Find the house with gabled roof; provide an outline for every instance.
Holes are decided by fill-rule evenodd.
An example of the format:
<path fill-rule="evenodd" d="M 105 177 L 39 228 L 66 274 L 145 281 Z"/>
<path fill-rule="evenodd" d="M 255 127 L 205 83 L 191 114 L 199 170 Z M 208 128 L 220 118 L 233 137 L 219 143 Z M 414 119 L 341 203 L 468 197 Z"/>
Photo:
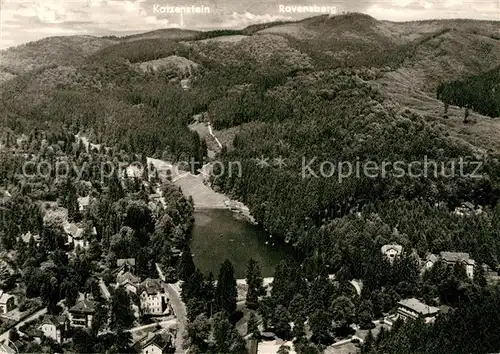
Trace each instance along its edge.
<path fill-rule="evenodd" d="M 90 196 L 85 196 L 87 197 L 78 197 L 79 211 L 82 212 L 86 211 L 88 208 L 90 204 L 91 200 Z"/>
<path fill-rule="evenodd" d="M 65 316 L 56 316 L 46 314 L 43 319 L 41 323 L 37 328 L 42 331 L 45 337 L 51 338 L 58 343 L 62 343 L 63 340 L 69 328 L 69 319 Z"/>
<path fill-rule="evenodd" d="M 462 264 L 465 268 L 467 276 L 472 279 L 473 278 L 475 262 L 470 256 L 469 253 L 459 252 L 440 252 L 440 256 L 441 260 L 445 262 L 447 265 Z"/>
<path fill-rule="evenodd" d="M 4 292 L 3 290 L 0 290 L 0 313 L 4 314 L 9 312 L 13 310 L 16 306 L 16 300 L 15 296 Z"/>
<path fill-rule="evenodd" d="M 32 234 L 29 230 L 28 232 L 21 235 L 20 239 L 25 243 L 29 243 L 31 241 L 32 237 L 37 245 L 40 243 L 40 236 L 37 234 Z"/>
<path fill-rule="evenodd" d="M 72 326 L 79 327 L 90 328 L 92 324 L 92 320 L 95 310 L 95 301 L 88 299 L 84 299 L 77 302 L 73 307 L 69 309 L 70 318 L 70 322 Z"/>
<path fill-rule="evenodd" d="M 83 228 L 80 227 L 73 223 L 68 222 L 64 222 L 63 228 L 68 238 L 67 243 L 72 243 L 76 239 L 81 239 L 83 236 L 84 232 Z"/>
<path fill-rule="evenodd" d="M 139 352 L 143 354 L 158 354 L 175 353 L 175 347 L 173 337 L 171 333 L 165 332 L 157 332 L 155 333 L 149 333 L 140 339 L 134 344 L 134 348 Z"/>
<path fill-rule="evenodd" d="M 84 228 L 74 223 L 64 222 L 63 228 L 66 233 L 67 237 L 67 244 L 73 243 L 74 249 L 78 247 L 85 249 L 88 249 L 90 242 L 90 240 L 86 237 Z M 97 232 L 95 226 L 90 229 L 91 236 L 96 236 Z"/>
<path fill-rule="evenodd" d="M 421 263 L 424 270 L 432 268 L 437 261 L 439 261 L 439 257 L 437 255 L 433 254 L 428 254 L 424 260 L 423 258 Z"/>
<path fill-rule="evenodd" d="M 134 273 L 135 271 L 135 264 L 136 266 L 135 258 L 127 258 L 125 259 L 117 259 L 117 274 L 122 274 L 127 272 L 131 272 Z"/>
<path fill-rule="evenodd" d="M 138 289 L 140 285 L 141 281 L 140 277 L 135 276 L 131 272 L 127 271 L 128 272 L 122 273 L 117 275 L 116 279 L 116 283 L 117 287 L 119 286 L 123 286 L 126 290 L 130 292 L 137 293 Z"/>
<path fill-rule="evenodd" d="M 391 263 L 393 262 L 395 258 L 401 255 L 403 251 L 403 247 L 401 245 L 395 244 L 386 244 L 381 247 L 381 251 L 387 258 Z"/>
<path fill-rule="evenodd" d="M 168 298 L 160 280 L 156 279 L 147 278 L 140 284 L 139 291 L 141 310 L 143 314 L 156 315 L 156 316 L 167 315 L 170 313 L 170 306 L 168 303 Z"/>

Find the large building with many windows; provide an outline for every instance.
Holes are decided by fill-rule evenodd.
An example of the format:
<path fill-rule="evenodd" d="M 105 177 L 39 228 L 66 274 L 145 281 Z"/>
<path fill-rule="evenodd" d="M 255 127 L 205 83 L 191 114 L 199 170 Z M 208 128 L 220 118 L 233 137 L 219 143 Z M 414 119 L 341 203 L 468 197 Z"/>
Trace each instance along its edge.
<path fill-rule="evenodd" d="M 440 310 L 439 308 L 427 305 L 418 300 L 419 299 L 411 298 L 409 299 L 405 299 L 398 302 L 397 317 L 404 320 L 411 319 L 424 318 L 425 322 L 429 322 L 433 321 Z"/>

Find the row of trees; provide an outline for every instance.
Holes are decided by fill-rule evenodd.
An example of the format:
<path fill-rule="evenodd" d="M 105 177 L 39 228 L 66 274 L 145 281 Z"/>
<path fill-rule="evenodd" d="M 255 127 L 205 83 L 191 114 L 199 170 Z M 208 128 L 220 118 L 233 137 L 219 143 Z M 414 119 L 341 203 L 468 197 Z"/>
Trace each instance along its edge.
<path fill-rule="evenodd" d="M 180 278 L 184 280 L 182 287 L 182 298 L 186 305 L 189 322 L 186 329 L 185 345 L 192 353 L 246 353 L 246 344 L 234 326 L 237 316 L 236 310 L 237 306 L 237 289 L 233 266 L 228 259 L 221 264 L 216 283 L 212 272 L 205 277 L 199 269 L 195 268 L 189 247 L 185 247 L 181 256 L 179 271 Z"/>

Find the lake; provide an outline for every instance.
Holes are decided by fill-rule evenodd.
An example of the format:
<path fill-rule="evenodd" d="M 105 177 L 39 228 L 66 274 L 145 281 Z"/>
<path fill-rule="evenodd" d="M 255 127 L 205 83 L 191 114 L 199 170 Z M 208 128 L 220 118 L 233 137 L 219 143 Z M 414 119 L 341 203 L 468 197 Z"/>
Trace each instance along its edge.
<path fill-rule="evenodd" d="M 231 261 L 235 269 L 235 277 L 244 278 L 247 264 L 250 258 L 258 260 L 262 268 L 263 277 L 273 276 L 276 265 L 286 257 L 286 251 L 261 228 L 237 217 L 230 210 L 213 209 L 211 210 L 198 210 L 194 212 L 195 221 L 192 231 L 192 239 L 190 245 L 195 264 L 207 275 L 211 270 L 216 278 L 221 263 L 227 258 Z"/>

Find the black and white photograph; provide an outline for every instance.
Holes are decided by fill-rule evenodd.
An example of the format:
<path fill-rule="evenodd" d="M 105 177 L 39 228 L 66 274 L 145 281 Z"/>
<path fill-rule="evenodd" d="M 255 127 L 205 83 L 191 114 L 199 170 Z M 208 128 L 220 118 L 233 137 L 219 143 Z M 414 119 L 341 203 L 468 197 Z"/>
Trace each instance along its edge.
<path fill-rule="evenodd" d="M 500 354 L 500 0 L 0 0 L 0 354 Z"/>

